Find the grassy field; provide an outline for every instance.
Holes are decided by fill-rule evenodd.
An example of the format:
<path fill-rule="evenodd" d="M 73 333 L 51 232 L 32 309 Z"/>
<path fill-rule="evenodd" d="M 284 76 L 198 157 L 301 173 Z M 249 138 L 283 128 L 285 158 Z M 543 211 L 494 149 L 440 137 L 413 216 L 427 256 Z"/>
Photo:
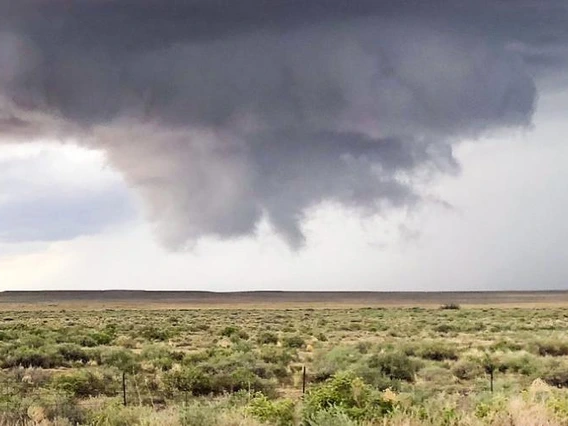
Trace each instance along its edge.
<path fill-rule="evenodd" d="M 0 424 L 73 425 L 307 425 L 568 425 L 568 314 L 567 293 L 432 293 L 425 296 L 404 294 L 310 293 L 242 293 L 235 297 L 205 293 L 94 293 L 8 293 L 0 295 Z"/>

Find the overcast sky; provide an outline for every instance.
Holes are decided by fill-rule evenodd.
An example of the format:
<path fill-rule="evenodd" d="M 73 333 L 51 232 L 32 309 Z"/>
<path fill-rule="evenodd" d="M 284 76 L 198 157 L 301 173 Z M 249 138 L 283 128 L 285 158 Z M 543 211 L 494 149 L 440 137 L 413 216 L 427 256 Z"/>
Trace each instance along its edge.
<path fill-rule="evenodd" d="M 388 2 L 324 0 L 268 2 L 257 0 L 223 2 L 198 0 L 84 1 L 78 2 L 23 0 L 12 8 L 9 0 L 0 2 L 0 290 L 64 289 L 243 290 L 443 290 L 568 289 L 568 141 L 568 25 L 568 5 L 563 1 Z"/>

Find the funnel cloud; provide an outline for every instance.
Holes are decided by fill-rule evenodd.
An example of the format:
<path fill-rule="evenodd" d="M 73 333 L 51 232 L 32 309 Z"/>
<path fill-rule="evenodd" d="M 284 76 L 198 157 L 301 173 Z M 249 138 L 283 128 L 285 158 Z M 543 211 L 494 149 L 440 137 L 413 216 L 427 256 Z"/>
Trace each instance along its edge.
<path fill-rule="evenodd" d="M 0 0 L 0 138 L 9 144 L 50 138 L 103 150 L 108 159 L 140 197 L 158 238 L 170 249 L 180 249 L 207 235 L 228 238 L 252 234 L 264 218 L 295 248 L 303 243 L 302 216 L 321 202 L 334 202 L 356 210 L 375 212 L 393 206 L 411 206 L 422 198 L 417 185 L 433 173 L 453 173 L 460 168 L 451 151 L 456 143 L 504 129 L 530 127 L 537 100 L 536 80 L 567 63 L 568 7 L 564 1 L 407 1 L 403 2 L 316 0 L 228 0 L 79 0 Z"/>

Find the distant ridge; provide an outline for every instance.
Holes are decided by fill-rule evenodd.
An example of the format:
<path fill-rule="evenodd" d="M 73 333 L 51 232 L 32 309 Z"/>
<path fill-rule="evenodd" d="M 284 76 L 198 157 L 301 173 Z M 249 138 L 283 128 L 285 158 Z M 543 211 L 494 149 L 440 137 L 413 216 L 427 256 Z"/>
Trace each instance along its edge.
<path fill-rule="evenodd" d="M 383 305 L 437 305 L 451 303 L 467 305 L 516 304 L 568 304 L 568 291 L 563 290 L 543 291 L 503 291 L 485 292 L 477 291 L 455 292 L 358 292 L 264 291 L 224 292 L 194 291 L 158 291 L 128 290 L 73 291 L 64 290 L 60 291 L 10 291 L 0 292 L 0 304 L 123 304 L 136 305 L 140 304 L 179 305 L 224 305 L 238 304 L 257 305 L 292 305 L 297 304 L 378 306 Z"/>

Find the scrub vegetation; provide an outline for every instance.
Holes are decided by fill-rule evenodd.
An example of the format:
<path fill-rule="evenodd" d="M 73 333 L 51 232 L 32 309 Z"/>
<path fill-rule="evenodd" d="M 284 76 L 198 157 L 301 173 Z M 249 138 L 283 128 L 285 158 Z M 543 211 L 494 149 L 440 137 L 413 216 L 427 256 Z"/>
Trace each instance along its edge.
<path fill-rule="evenodd" d="M 355 425 L 568 425 L 568 310 L 557 307 L 525 308 L 461 308 L 456 304 L 426 308 L 257 309 L 232 307 L 221 309 L 136 309 L 3 311 L 0 316 L 0 425 L 244 425 L 350 426 Z"/>

